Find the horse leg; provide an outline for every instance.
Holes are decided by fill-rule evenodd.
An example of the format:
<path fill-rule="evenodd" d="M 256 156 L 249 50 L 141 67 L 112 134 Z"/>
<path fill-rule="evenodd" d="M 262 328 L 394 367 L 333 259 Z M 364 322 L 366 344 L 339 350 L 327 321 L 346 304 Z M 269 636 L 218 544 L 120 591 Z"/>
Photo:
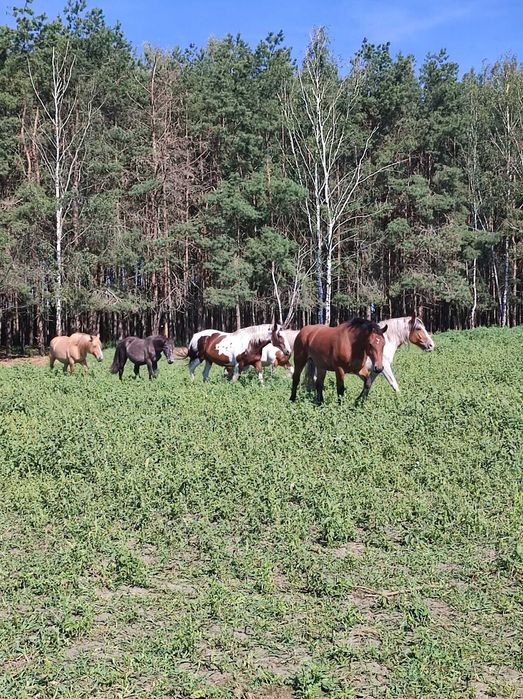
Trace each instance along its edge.
<path fill-rule="evenodd" d="M 158 374 L 158 365 L 156 360 L 152 362 L 153 373 L 153 377 L 156 378 Z"/>
<path fill-rule="evenodd" d="M 120 381 L 121 380 L 122 380 L 123 373 L 125 365 L 127 361 L 127 357 L 125 354 L 125 356 L 121 361 L 120 367 L 118 373 Z"/>
<path fill-rule="evenodd" d="M 399 386 L 395 378 L 391 368 L 390 364 L 384 363 L 382 372 L 388 382 L 392 388 L 396 393 L 400 392 Z"/>
<path fill-rule="evenodd" d="M 203 373 L 203 381 L 205 382 L 208 380 L 210 371 L 212 367 L 212 362 L 211 362 L 207 359 L 206 358 L 205 367 Z"/>
<path fill-rule="evenodd" d="M 146 363 L 149 375 L 149 380 L 152 380 L 153 376 L 154 378 L 153 364 L 150 358 L 148 357 L 147 356 Z"/>
<path fill-rule="evenodd" d="M 259 381 L 262 385 L 264 383 L 263 372 L 263 368 L 261 360 L 259 360 L 255 362 L 254 366 L 258 376 Z"/>
<path fill-rule="evenodd" d="M 345 374 L 344 370 L 340 367 L 336 368 L 336 384 L 338 399 L 340 403 L 345 391 L 344 378 L 345 380 Z"/>
<path fill-rule="evenodd" d="M 300 380 L 302 372 L 306 362 L 295 356 L 295 363 L 294 372 L 292 378 L 292 384 L 291 395 L 290 399 L 293 403 L 296 400 L 297 390 Z"/>
<path fill-rule="evenodd" d="M 234 366 L 231 382 L 236 382 L 239 378 L 241 372 L 241 368 L 239 363 L 236 363 Z"/>
<path fill-rule="evenodd" d="M 53 370 L 56 359 L 56 357 L 51 353 L 49 357 L 50 365 L 50 370 Z"/>
<path fill-rule="evenodd" d="M 196 367 L 201 363 L 201 360 L 197 357 L 190 361 L 188 368 L 189 370 L 191 380 L 194 381 Z"/>
<path fill-rule="evenodd" d="M 82 360 L 80 362 L 82 366 L 84 371 L 84 375 L 87 374 L 88 370 L 88 365 L 86 359 Z"/>
<path fill-rule="evenodd" d="M 316 381 L 316 392 L 317 402 L 320 406 L 323 402 L 323 394 L 324 382 L 326 374 L 326 370 L 317 368 L 316 372 L 317 376 Z"/>
<path fill-rule="evenodd" d="M 373 371 L 367 375 L 363 376 L 362 377 L 361 372 L 359 375 L 362 379 L 364 383 L 364 386 L 362 391 L 356 399 L 356 403 L 357 403 L 366 399 L 372 385 L 374 379 L 373 376 Z"/>
<path fill-rule="evenodd" d="M 71 376 L 74 372 L 75 367 L 75 363 L 73 359 L 71 358 L 69 358 L 68 362 L 68 366 L 67 364 L 64 368 L 65 373 L 67 370 L 67 366 L 69 367 L 70 372 Z"/>
<path fill-rule="evenodd" d="M 135 379 L 139 377 L 140 365 L 136 363 L 134 365 L 133 373 L 134 371 L 134 376 L 133 378 Z"/>

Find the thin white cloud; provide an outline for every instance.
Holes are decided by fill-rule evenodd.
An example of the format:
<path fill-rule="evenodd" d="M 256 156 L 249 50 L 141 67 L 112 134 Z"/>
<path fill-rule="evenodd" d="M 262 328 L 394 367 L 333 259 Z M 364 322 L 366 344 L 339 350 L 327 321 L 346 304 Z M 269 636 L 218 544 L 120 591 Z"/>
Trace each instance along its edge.
<path fill-rule="evenodd" d="M 483 16 L 496 12 L 491 3 L 483 0 L 460 3 L 459 0 L 434 2 L 415 2 L 409 1 L 398 3 L 371 0 L 362 5 L 352 3 L 344 3 L 343 10 L 348 19 L 351 15 L 359 23 L 358 30 L 371 41 L 377 42 L 388 41 L 397 42 L 401 40 L 410 38 L 418 34 L 425 34 L 436 28 L 456 22 L 461 23 L 468 18 L 473 19 L 480 12 Z"/>

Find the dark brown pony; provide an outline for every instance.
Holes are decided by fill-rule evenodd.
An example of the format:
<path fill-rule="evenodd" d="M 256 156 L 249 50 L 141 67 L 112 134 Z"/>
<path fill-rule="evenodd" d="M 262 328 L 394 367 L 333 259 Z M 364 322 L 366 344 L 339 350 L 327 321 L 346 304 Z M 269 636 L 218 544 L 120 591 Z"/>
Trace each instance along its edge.
<path fill-rule="evenodd" d="M 121 381 L 125 365 L 128 358 L 134 365 L 134 378 L 139 377 L 140 366 L 146 365 L 149 373 L 149 379 L 155 378 L 158 373 L 158 368 L 157 364 L 163 352 L 169 364 L 173 363 L 173 340 L 162 335 L 150 336 L 143 339 L 133 336 L 129 336 L 118 342 L 110 372 L 114 374 L 118 373 Z"/>
<path fill-rule="evenodd" d="M 326 371 L 335 371 L 338 398 L 343 397 L 345 373 L 360 374 L 369 357 L 377 373 L 383 371 L 383 351 L 385 342 L 384 335 L 388 326 L 382 328 L 375 323 L 361 318 L 355 318 L 336 327 L 330 327 L 322 325 L 306 325 L 299 333 L 294 344 L 294 361 L 295 367 L 292 386 L 291 401 L 295 401 L 301 374 L 307 362 L 312 361 L 316 369 L 316 390 L 318 403 L 323 403 L 323 390 Z M 357 400 L 365 398 L 370 388 L 371 382 L 368 376 L 361 376 L 365 386 Z"/>

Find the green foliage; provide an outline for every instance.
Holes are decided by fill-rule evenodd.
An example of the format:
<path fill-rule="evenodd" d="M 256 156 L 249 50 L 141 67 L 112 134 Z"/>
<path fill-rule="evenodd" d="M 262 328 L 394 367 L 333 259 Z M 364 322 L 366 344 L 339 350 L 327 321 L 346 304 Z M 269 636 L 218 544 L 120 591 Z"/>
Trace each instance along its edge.
<path fill-rule="evenodd" d="M 345 400 L 338 405 L 332 376 L 327 381 L 325 406 L 316 408 L 303 388 L 295 405 L 289 405 L 290 384 L 283 371 L 261 385 L 248 373 L 232 386 L 214 369 L 208 384 L 189 380 L 185 363 L 162 364 L 157 381 L 133 380 L 128 369 L 122 382 L 108 372 L 111 350 L 101 365 L 90 360 L 90 374 L 67 376 L 34 363 L 0 367 L 1 537 L 0 694 L 8 699 L 60 685 L 63 697 L 138 695 L 146 685 L 154 696 L 230 697 L 235 692 L 346 699 L 363 695 L 466 699 L 481 685 L 501 696 L 518 696 L 521 654 L 513 640 L 521 620 L 523 419 L 520 396 L 522 370 L 514 361 L 523 340 L 521 329 L 437 333 L 434 354 L 401 348 L 393 366 L 403 392 L 396 397 L 382 378 L 377 380 L 364 407 L 353 407 L 360 380 L 348 376 Z"/>

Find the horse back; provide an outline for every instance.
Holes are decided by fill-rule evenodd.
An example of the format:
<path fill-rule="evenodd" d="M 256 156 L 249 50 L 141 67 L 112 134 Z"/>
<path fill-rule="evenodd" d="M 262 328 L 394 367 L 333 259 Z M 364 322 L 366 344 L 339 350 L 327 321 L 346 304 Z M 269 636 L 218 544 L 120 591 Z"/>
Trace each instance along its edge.
<path fill-rule="evenodd" d="M 50 345 L 51 354 L 57 359 L 62 360 L 68 357 L 70 342 L 70 338 L 67 336 L 57 336 L 51 340 Z"/>
<path fill-rule="evenodd" d="M 310 358 L 318 367 L 328 370 L 334 370 L 338 367 L 342 367 L 347 371 L 353 371 L 353 339 L 348 331 L 343 326 L 331 327 L 318 324 L 306 326 L 300 331 L 295 341 L 294 352 L 296 359 L 299 355 L 303 364 Z"/>
<path fill-rule="evenodd" d="M 217 349 L 217 345 L 228 335 L 220 332 L 216 332 L 210 335 L 202 336 L 198 339 L 198 354 L 200 361 L 206 360 L 212 362 L 225 366 L 231 363 L 231 358 L 229 355 L 223 354 Z"/>

